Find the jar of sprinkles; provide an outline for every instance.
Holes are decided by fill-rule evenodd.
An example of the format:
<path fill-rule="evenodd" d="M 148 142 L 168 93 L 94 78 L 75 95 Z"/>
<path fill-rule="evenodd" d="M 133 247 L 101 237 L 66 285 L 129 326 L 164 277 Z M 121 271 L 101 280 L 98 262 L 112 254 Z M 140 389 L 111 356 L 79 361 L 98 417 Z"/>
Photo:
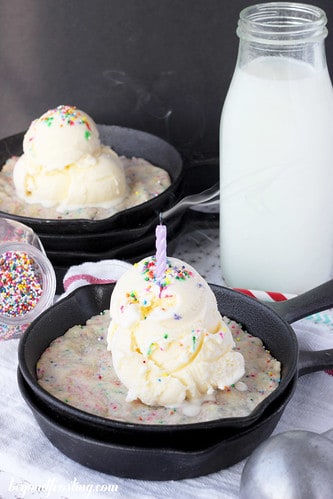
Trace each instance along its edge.
<path fill-rule="evenodd" d="M 0 218 L 0 339 L 7 339 L 20 336 L 31 322 L 47 308 L 53 304 L 56 288 L 56 279 L 55 272 L 49 260 L 37 235 L 28 227 L 18 222 Z"/>

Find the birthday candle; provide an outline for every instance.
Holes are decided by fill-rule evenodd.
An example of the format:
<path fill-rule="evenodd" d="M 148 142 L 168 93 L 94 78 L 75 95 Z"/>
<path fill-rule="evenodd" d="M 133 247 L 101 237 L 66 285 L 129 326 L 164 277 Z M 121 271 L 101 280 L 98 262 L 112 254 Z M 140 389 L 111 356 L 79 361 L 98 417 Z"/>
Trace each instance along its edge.
<path fill-rule="evenodd" d="M 166 268 L 167 260 L 167 256 L 166 252 L 167 246 L 166 239 L 167 233 L 166 226 L 160 223 L 160 224 L 156 226 L 155 237 L 156 235 L 156 268 L 155 277 L 157 280 L 161 278 L 165 272 Z"/>

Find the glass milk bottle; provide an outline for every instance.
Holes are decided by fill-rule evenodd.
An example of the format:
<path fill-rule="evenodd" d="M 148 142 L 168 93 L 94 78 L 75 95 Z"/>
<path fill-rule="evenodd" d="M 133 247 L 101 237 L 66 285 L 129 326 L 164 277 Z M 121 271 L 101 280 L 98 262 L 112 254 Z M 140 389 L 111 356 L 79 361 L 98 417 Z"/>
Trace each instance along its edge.
<path fill-rule="evenodd" d="M 241 11 L 237 31 L 239 38 L 239 51 L 235 70 L 221 115 L 220 138 L 220 223 L 221 262 L 224 280 L 232 287 L 291 293 L 301 293 L 330 278 L 332 262 L 333 238 L 333 90 L 326 63 L 324 40 L 327 34 L 325 12 L 314 6 L 288 2 L 253 5 Z"/>

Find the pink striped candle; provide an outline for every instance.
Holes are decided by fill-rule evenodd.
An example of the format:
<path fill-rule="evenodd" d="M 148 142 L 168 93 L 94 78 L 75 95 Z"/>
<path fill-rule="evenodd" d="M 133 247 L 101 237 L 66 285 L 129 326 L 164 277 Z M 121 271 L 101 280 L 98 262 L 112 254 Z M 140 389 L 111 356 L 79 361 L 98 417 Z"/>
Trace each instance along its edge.
<path fill-rule="evenodd" d="M 166 239 L 167 233 L 166 226 L 161 224 L 156 226 L 155 237 L 156 235 L 156 264 L 155 277 L 158 281 L 162 277 L 165 272 L 167 263 L 167 253 L 166 255 L 167 245 Z"/>

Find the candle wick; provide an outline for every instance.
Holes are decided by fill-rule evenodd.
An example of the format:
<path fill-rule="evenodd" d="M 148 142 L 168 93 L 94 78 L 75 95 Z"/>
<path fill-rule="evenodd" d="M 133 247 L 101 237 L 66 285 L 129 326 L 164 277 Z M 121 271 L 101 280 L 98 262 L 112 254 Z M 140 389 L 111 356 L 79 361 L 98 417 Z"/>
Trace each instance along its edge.
<path fill-rule="evenodd" d="M 163 215 L 161 211 L 159 214 L 159 222 L 161 226 L 163 223 Z"/>

